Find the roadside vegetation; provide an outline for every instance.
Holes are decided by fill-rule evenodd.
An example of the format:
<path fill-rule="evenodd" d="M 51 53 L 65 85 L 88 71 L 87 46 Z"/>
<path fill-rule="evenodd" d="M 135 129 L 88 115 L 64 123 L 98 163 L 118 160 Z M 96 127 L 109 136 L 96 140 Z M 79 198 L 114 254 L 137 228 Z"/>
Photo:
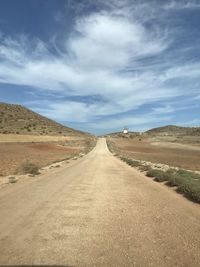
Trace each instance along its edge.
<path fill-rule="evenodd" d="M 17 181 L 16 177 L 12 176 L 10 177 L 8 177 L 9 184 L 10 183 L 16 183 Z"/>
<path fill-rule="evenodd" d="M 96 145 L 97 141 L 97 138 L 95 137 L 91 137 L 85 140 L 85 149 L 84 153 L 86 154 L 93 150 L 93 149 Z"/>
<path fill-rule="evenodd" d="M 200 203 L 200 174 L 195 173 L 193 172 L 180 169 L 179 170 L 173 169 L 172 168 L 166 171 L 152 169 L 152 170 L 147 171 L 147 176 L 150 177 L 154 178 L 155 181 L 160 182 L 166 182 L 167 185 L 174 187 L 176 187 L 176 191 L 183 194 L 186 197 L 198 203 Z"/>
<path fill-rule="evenodd" d="M 29 174 L 36 175 L 40 174 L 39 170 L 39 166 L 32 162 L 28 161 L 27 161 L 23 163 L 22 163 L 19 169 L 18 170 L 19 173 L 22 174 Z"/>
<path fill-rule="evenodd" d="M 115 154 L 115 156 L 117 156 L 121 154 L 121 151 L 116 147 L 115 143 L 107 139 L 106 140 L 109 151 L 113 154 Z"/>
<path fill-rule="evenodd" d="M 177 192 L 182 194 L 187 198 L 197 203 L 200 203 L 200 174 L 195 172 L 190 171 L 177 168 L 170 168 L 162 170 L 163 169 L 153 168 L 149 165 L 144 163 L 144 161 L 142 161 L 131 159 L 121 154 L 118 148 L 116 148 L 115 144 L 107 139 L 107 144 L 110 151 L 110 152 L 119 157 L 122 161 L 126 162 L 129 166 L 134 167 L 135 167 L 139 170 L 145 172 L 147 177 L 153 178 L 155 182 L 163 182 L 167 185 L 171 187 L 174 187 Z"/>

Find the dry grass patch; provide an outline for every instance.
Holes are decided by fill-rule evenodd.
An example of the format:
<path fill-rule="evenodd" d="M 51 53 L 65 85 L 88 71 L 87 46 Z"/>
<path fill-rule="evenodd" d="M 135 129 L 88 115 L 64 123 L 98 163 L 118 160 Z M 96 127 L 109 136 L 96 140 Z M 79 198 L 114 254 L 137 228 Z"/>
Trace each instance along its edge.
<path fill-rule="evenodd" d="M 18 172 L 22 174 L 29 174 L 36 175 L 40 174 L 39 170 L 39 166 L 32 162 L 28 161 L 27 161 L 23 163 L 17 171 Z"/>
<path fill-rule="evenodd" d="M 199 145 L 191 146 L 193 145 L 178 145 L 175 143 L 169 143 L 165 142 L 163 146 L 163 142 L 157 142 L 157 145 L 154 145 L 151 140 L 145 139 L 141 141 L 137 138 L 133 139 L 117 138 L 108 138 L 108 146 L 111 152 L 118 153 L 119 155 L 123 155 L 129 158 L 133 158 L 137 160 L 146 161 L 154 163 L 158 163 L 190 170 L 195 171 L 200 169 L 199 161 L 200 157 L 200 149 Z"/>

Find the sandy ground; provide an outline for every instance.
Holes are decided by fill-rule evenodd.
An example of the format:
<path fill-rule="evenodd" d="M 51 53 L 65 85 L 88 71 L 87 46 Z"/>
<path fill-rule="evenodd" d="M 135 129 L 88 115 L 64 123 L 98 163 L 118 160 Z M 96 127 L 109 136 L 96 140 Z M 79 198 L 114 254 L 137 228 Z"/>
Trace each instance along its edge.
<path fill-rule="evenodd" d="M 139 141 L 138 138 L 136 139 L 112 138 L 110 140 L 114 142 L 117 147 L 121 150 L 121 152 L 129 157 L 140 160 L 144 160 L 155 163 L 160 163 L 165 164 L 171 166 L 178 167 L 190 170 L 196 170 L 200 171 L 200 163 L 199 165 L 200 157 L 200 145 L 183 144 L 168 142 L 157 142 L 159 141 L 154 142 L 150 141 L 152 140 L 144 139 L 141 141 Z"/>
<path fill-rule="evenodd" d="M 113 156 L 108 150 L 104 139 L 100 139 L 92 152 L 80 159 L 49 173 L 34 177 L 19 183 L 9 185 L 0 190 L 0 246 L 1 250 L 0 257 L 0 265 L 49 265 L 72 266 L 106 266 L 117 267 L 144 266 L 163 267 L 176 266 L 195 267 L 200 266 L 200 210 L 199 205 L 190 202 L 166 187 L 153 181 Z"/>
<path fill-rule="evenodd" d="M 7 175 L 11 175 L 18 171 L 23 163 L 27 161 L 30 161 L 41 167 L 45 166 L 53 162 L 58 161 L 71 157 L 76 154 L 83 152 L 85 148 L 84 146 L 84 142 L 78 141 L 73 143 L 73 147 L 66 144 L 66 146 L 62 146 L 58 144 L 54 143 L 0 143 L 0 173 L 2 176 Z M 0 179 L 1 181 L 1 176 Z"/>
<path fill-rule="evenodd" d="M 177 143 L 169 142 L 160 142 L 156 141 L 158 142 L 151 142 L 151 145 L 167 148 L 172 148 L 172 149 L 176 148 L 180 149 L 189 150 L 195 151 L 193 150 L 200 151 L 200 146 L 199 144 L 195 146 L 196 145 L 186 144 Z"/>

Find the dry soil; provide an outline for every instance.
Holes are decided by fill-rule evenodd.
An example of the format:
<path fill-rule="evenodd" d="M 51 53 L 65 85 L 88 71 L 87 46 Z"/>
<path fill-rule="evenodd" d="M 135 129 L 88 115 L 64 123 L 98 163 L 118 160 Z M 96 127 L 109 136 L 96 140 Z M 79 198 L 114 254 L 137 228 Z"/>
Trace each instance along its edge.
<path fill-rule="evenodd" d="M 166 187 L 153 181 L 113 156 L 108 150 L 104 139 L 100 139 L 92 152 L 80 159 L 53 171 L 23 182 L 9 185 L 0 190 L 0 265 L 36 265 L 85 266 L 124 267 L 137 266 L 170 267 L 174 266 L 195 267 L 200 266 L 200 210 L 199 205 L 190 202 Z"/>
<path fill-rule="evenodd" d="M 139 142 L 139 138 L 132 139 L 118 138 L 109 139 L 114 142 L 116 146 L 121 150 L 122 154 L 132 158 L 140 160 L 149 161 L 153 163 L 159 163 L 190 170 L 196 170 L 200 171 L 200 145 L 183 144 L 159 141 L 153 142 L 147 139 L 143 139 Z"/>

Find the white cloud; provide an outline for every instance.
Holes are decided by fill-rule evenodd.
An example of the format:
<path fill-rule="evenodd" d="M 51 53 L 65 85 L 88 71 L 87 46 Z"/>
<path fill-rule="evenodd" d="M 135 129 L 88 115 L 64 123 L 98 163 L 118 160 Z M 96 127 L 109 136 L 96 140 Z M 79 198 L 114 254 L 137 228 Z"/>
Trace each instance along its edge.
<path fill-rule="evenodd" d="M 161 120 L 166 123 L 167 122 L 171 120 L 173 118 L 170 116 L 161 116 L 163 117 L 153 114 L 146 114 L 144 115 L 134 115 L 136 116 L 130 115 L 125 116 L 127 117 L 118 118 L 114 118 L 107 120 L 101 121 L 97 123 L 88 123 L 89 128 L 93 128 L 101 131 L 104 130 L 108 131 L 106 132 L 110 132 L 114 129 L 115 130 L 120 130 L 124 128 L 122 127 L 128 127 L 130 131 L 131 130 L 134 131 L 138 128 L 141 129 L 148 125 L 150 125 L 153 123 L 159 123 Z"/>
<path fill-rule="evenodd" d="M 166 106 L 158 107 L 154 108 L 153 111 L 154 114 L 164 114 L 173 113 L 175 109 L 170 105 L 164 105 Z"/>
<path fill-rule="evenodd" d="M 149 34 L 143 26 L 137 23 L 129 21 L 126 18 L 109 16 L 109 14 L 96 14 L 77 21 L 75 32 L 72 36 L 66 43 L 66 51 L 65 56 L 56 58 L 48 52 L 47 46 L 40 41 L 32 48 L 28 39 L 19 40 L 5 39 L 3 43 L 0 47 L 0 55 L 4 60 L 3 64 L 0 64 L 0 82 L 33 86 L 43 90 L 61 91 L 65 94 L 84 95 L 93 94 L 100 94 L 104 95 L 109 99 L 117 97 L 121 97 L 141 89 L 140 85 L 140 75 L 130 76 L 123 73 L 123 70 L 136 59 L 161 53 L 166 47 L 164 39 L 153 33 Z M 34 55 L 40 55 L 40 60 Z"/>
<path fill-rule="evenodd" d="M 182 64 L 181 66 L 177 66 L 169 68 L 165 73 L 162 77 L 161 75 L 161 80 L 167 80 L 177 78 L 199 78 L 200 76 L 200 64 L 198 61 L 197 63 L 189 64 Z"/>
<path fill-rule="evenodd" d="M 40 91 L 57 92 L 63 96 L 86 96 L 97 95 L 103 98 L 104 102 L 87 103 L 70 101 L 61 101 L 57 103 L 50 103 L 44 108 L 36 109 L 43 114 L 57 120 L 87 123 L 95 128 L 94 119 L 103 116 L 117 114 L 134 110 L 145 104 L 168 99 L 177 96 L 187 95 L 187 92 L 178 87 L 168 87 L 165 83 L 171 79 L 176 78 L 189 77 L 193 78 L 199 76 L 200 64 L 194 64 L 172 67 L 162 71 L 159 67 L 150 69 L 144 68 L 131 73 L 127 72 L 127 68 L 141 64 L 137 63 L 148 57 L 161 56 L 170 45 L 167 31 L 158 27 L 149 31 L 139 19 L 130 18 L 126 7 L 117 13 L 117 9 L 110 13 L 106 12 L 96 13 L 86 17 L 82 17 L 78 19 L 70 36 L 64 43 L 65 51 L 59 51 L 57 47 L 58 57 L 49 52 L 48 45 L 39 40 L 31 40 L 24 36 L 20 36 L 16 39 L 9 37 L 3 38 L 1 35 L 0 48 L 0 82 L 21 85 L 31 86 Z M 121 120 L 113 119 L 98 121 L 97 128 L 105 127 L 110 129 L 127 125 L 145 124 L 149 122 L 158 121 L 157 113 L 167 114 L 172 112 L 172 107 L 166 106 L 162 108 L 158 108 L 148 116 L 128 117 Z M 121 5 L 123 1 L 117 1 L 116 6 Z M 147 8 L 147 4 L 143 4 L 145 8 Z M 135 5 L 135 13 L 137 9 Z"/>
<path fill-rule="evenodd" d="M 69 44 L 71 51 L 75 58 L 77 66 L 92 69 L 103 69 L 107 68 L 118 69 L 122 69 L 135 59 L 147 56 L 158 54 L 164 50 L 167 46 L 165 39 L 152 34 L 151 34 L 140 24 L 136 22 L 131 22 L 124 18 L 112 16 L 108 16 L 107 14 L 97 14 L 79 20 L 76 26 L 76 30 L 79 34 L 70 40 Z"/>

